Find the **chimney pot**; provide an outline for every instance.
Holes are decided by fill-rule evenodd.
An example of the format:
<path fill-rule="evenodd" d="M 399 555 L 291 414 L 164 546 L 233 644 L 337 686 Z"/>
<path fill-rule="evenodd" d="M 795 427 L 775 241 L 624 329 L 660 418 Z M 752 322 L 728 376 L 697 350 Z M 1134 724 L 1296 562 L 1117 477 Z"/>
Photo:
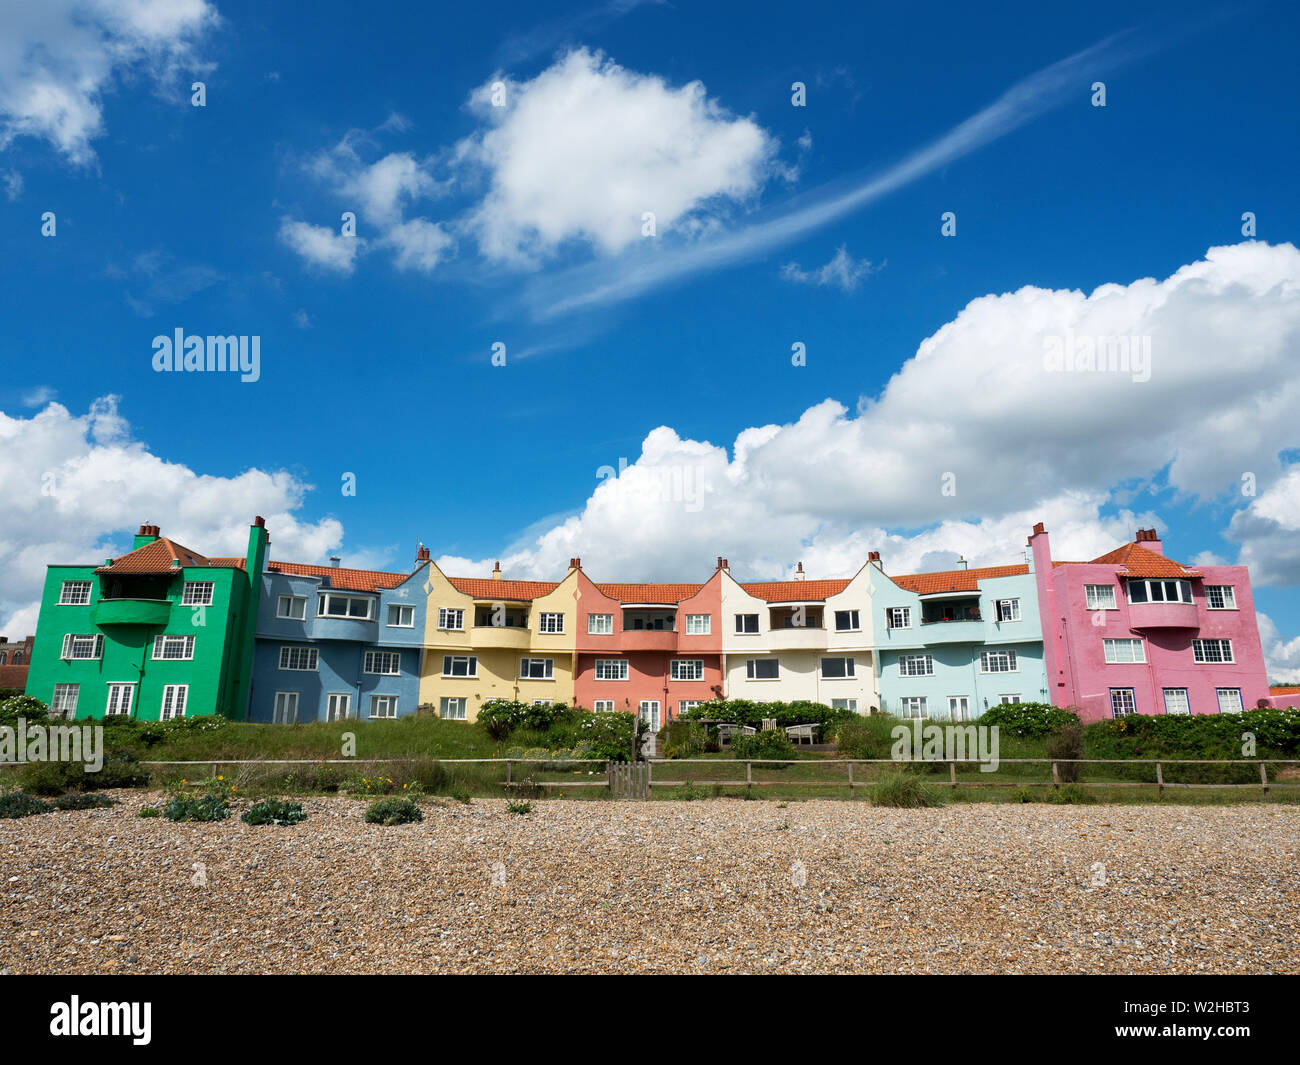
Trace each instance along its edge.
<path fill-rule="evenodd" d="M 255 516 L 253 524 L 256 527 L 265 528 L 265 519 L 259 515 Z"/>
<path fill-rule="evenodd" d="M 491 577 L 495 580 L 501 580 L 502 576 L 500 564 L 499 560 L 497 560 Z"/>
<path fill-rule="evenodd" d="M 341 560 L 340 556 L 330 556 L 330 563 L 333 568 L 339 568 Z"/>
<path fill-rule="evenodd" d="M 1037 522 L 1033 528 L 1033 532 L 1035 535 L 1045 533 L 1045 526 L 1043 522 Z"/>

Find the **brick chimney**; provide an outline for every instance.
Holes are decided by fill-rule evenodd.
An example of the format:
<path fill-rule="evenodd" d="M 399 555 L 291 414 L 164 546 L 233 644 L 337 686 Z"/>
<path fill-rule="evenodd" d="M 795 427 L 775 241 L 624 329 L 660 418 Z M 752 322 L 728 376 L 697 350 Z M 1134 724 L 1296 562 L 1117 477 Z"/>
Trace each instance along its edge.
<path fill-rule="evenodd" d="M 1136 536 L 1136 542 L 1144 548 L 1158 554 L 1163 554 L 1162 542 L 1154 528 L 1150 529 L 1138 529 Z"/>
<path fill-rule="evenodd" d="M 414 568 L 416 570 L 430 561 L 430 552 L 427 546 L 420 544 L 417 551 Z"/>
<path fill-rule="evenodd" d="M 794 580 L 798 581 L 802 581 L 806 579 L 806 577 L 801 560 L 797 565 L 797 567 L 794 576 Z"/>
<path fill-rule="evenodd" d="M 149 524 L 142 524 L 134 538 L 133 545 L 133 550 L 137 549 L 155 541 L 160 537 L 160 526 Z"/>
<path fill-rule="evenodd" d="M 875 564 L 876 567 L 883 572 L 883 565 L 881 561 L 880 551 L 869 551 L 867 560 L 869 564 Z"/>
<path fill-rule="evenodd" d="M 499 561 L 496 561 L 494 569 L 492 573 L 492 579 L 498 581 L 502 579 L 502 573 Z"/>

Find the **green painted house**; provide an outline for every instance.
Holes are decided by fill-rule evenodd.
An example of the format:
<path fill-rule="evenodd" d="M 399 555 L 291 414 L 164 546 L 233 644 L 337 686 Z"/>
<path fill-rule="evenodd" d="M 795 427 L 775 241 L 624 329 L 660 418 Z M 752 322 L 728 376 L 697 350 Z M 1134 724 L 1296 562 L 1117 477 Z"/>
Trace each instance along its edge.
<path fill-rule="evenodd" d="M 56 565 L 48 566 L 26 692 L 48 703 L 53 713 L 80 720 L 123 713 L 145 721 L 218 714 L 237 720 L 244 717 L 252 659 L 257 606 L 268 541 L 264 520 L 258 516 L 251 527 L 246 558 L 208 558 L 161 535 L 158 526 L 141 525 L 131 551 L 100 566 Z"/>

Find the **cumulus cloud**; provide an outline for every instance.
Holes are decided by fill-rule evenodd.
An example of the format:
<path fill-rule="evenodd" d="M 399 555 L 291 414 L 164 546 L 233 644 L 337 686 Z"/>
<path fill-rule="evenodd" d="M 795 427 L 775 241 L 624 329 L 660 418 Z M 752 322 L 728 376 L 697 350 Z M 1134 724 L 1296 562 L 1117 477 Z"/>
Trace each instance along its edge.
<path fill-rule="evenodd" d="M 75 165 L 91 165 L 95 159 L 92 141 L 104 133 L 102 99 L 121 75 L 138 70 L 147 70 L 161 87 L 171 85 L 182 70 L 200 71 L 211 68 L 198 59 L 193 49 L 204 33 L 218 21 L 217 11 L 205 0 L 42 0 L 38 3 L 9 3 L 0 8 L 0 149 L 22 135 L 44 139 Z"/>
<path fill-rule="evenodd" d="M 311 266 L 345 275 L 353 273 L 358 252 L 365 243 L 359 236 L 346 236 L 337 230 L 285 217 L 281 223 L 279 234 L 281 240 Z"/>
<path fill-rule="evenodd" d="M 458 144 L 458 162 L 484 168 L 488 193 L 467 222 L 486 257 L 517 264 L 534 262 L 554 253 L 566 240 L 584 241 L 604 253 L 615 253 L 642 239 L 643 213 L 653 212 L 659 234 L 752 198 L 774 171 L 775 141 L 752 119 L 730 115 L 698 81 L 674 88 L 659 77 L 629 71 L 598 53 L 576 48 L 528 82 L 492 79 L 472 96 L 472 107 L 492 125 Z M 499 81 L 505 86 L 505 106 L 492 106 L 493 85 Z"/>
<path fill-rule="evenodd" d="M 1300 465 L 1294 465 L 1287 468 L 1280 479 L 1233 516 L 1226 534 L 1228 539 L 1241 543 L 1240 562 L 1251 567 L 1253 582 L 1260 585 L 1300 586 Z M 1286 442 L 1294 447 L 1294 435 Z"/>
<path fill-rule="evenodd" d="M 863 279 L 881 268 L 873 268 L 872 262 L 862 259 L 855 259 L 848 253 L 845 245 L 841 245 L 831 259 L 821 267 L 810 271 L 804 271 L 797 262 L 786 263 L 781 270 L 782 278 L 796 283 L 820 286 L 837 286 L 847 293 L 855 290 Z"/>
<path fill-rule="evenodd" d="M 389 227 L 383 242 L 395 249 L 395 265 L 401 270 L 417 270 L 429 273 L 442 261 L 453 253 L 456 245 L 455 239 L 439 225 L 418 217 Z"/>
<path fill-rule="evenodd" d="M 1256 471 L 1264 491 L 1252 508 L 1259 518 L 1300 527 L 1295 476 L 1280 467 L 1278 451 L 1300 444 L 1300 373 L 1300 250 L 1252 242 L 1215 249 L 1166 278 L 1103 285 L 1091 293 L 1033 288 L 976 299 L 920 346 L 878 395 L 861 398 L 854 411 L 832 398 L 814 405 L 790 423 L 747 428 L 728 446 L 683 438 L 666 425 L 651 432 L 626 471 L 602 478 L 581 509 L 507 556 L 517 572 L 555 573 L 569 556 L 580 555 L 605 571 L 661 577 L 692 572 L 721 552 L 739 569 L 757 576 L 777 575 L 801 558 L 810 572 L 852 573 L 871 549 L 889 551 L 895 572 L 961 554 L 973 563 L 1018 560 L 1033 522 L 1047 521 L 1058 557 L 1091 558 L 1129 538 L 1135 526 L 1162 524 L 1150 509 L 1113 512 L 1121 483 L 1198 500 L 1231 500 L 1244 470 Z M 1056 371 L 1046 359 L 1051 337 L 1150 336 L 1150 375 L 1104 370 Z M 1257 551 L 1273 552 L 1272 563 L 1243 549 L 1246 561 L 1265 578 L 1293 554 L 1256 536 Z M 1189 415 L 1190 398 L 1214 394 L 1213 410 Z"/>
<path fill-rule="evenodd" d="M 77 417 L 55 402 L 30 417 L 11 417 L 0 411 L 0 454 L 22 456 L 22 460 L 0 464 L 0 593 L 0 627 L 5 634 L 34 632 L 34 603 L 39 597 L 48 563 L 92 563 L 130 548 L 131 535 L 142 522 L 159 524 L 166 535 L 209 555 L 242 555 L 246 549 L 249 524 L 256 513 L 266 517 L 276 546 L 276 557 L 323 562 L 342 543 L 342 525 L 333 517 L 311 522 L 297 516 L 311 487 L 287 472 L 250 469 L 231 477 L 205 474 L 162 458 L 133 437 L 113 395 L 96 400 L 87 413 Z"/>
<path fill-rule="evenodd" d="M 1280 635 L 1275 624 L 1268 615 L 1257 612 L 1257 619 L 1267 670 L 1268 678 L 1271 683 L 1282 684 L 1300 684 L 1300 635 L 1288 640 Z"/>

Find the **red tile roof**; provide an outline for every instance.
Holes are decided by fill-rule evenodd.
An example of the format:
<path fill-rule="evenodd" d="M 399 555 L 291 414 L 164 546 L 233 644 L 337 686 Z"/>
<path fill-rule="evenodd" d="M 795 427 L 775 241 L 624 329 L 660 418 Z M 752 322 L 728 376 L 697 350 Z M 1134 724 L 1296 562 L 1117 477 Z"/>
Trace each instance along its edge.
<path fill-rule="evenodd" d="M 989 567 L 960 569 L 919 574 L 890 576 L 891 580 L 900 587 L 921 595 L 963 591 L 978 592 L 979 582 L 983 580 L 1028 574 L 1029 570 L 1027 563 Z"/>
<path fill-rule="evenodd" d="M 1137 578 L 1201 578 L 1201 573 L 1189 569 L 1164 555 L 1144 547 L 1139 542 L 1131 542 L 1092 560 L 1091 564 L 1115 565 L 1126 570 L 1125 576 Z"/>
<path fill-rule="evenodd" d="M 209 567 L 230 568 L 234 560 L 220 559 L 211 559 L 166 537 L 159 538 L 113 560 L 112 564 L 97 568 L 95 573 L 136 573 L 153 574 L 176 571 L 171 560 L 178 559 L 181 567 Z"/>
<path fill-rule="evenodd" d="M 741 583 L 741 587 L 749 594 L 769 602 L 820 601 L 840 592 L 851 582 L 847 579 L 819 580 L 793 580 Z"/>
<path fill-rule="evenodd" d="M 1300 694 L 1300 685 L 1270 685 L 1269 690 L 1271 695 Z"/>
<path fill-rule="evenodd" d="M 449 577 L 448 581 L 458 590 L 477 600 L 531 600 L 550 593 L 557 587 L 559 582 L 507 580 L 490 578 L 465 578 Z"/>
<path fill-rule="evenodd" d="M 316 576 L 328 578 L 330 587 L 340 590 L 373 592 L 398 586 L 408 579 L 412 574 L 343 568 L 326 565 L 315 565 L 272 561 L 267 564 L 268 572 L 300 576 Z"/>
<path fill-rule="evenodd" d="M 676 604 L 697 594 L 702 588 L 703 584 L 687 583 L 631 583 L 608 582 L 596 583 L 596 587 L 605 595 L 621 603 Z"/>

